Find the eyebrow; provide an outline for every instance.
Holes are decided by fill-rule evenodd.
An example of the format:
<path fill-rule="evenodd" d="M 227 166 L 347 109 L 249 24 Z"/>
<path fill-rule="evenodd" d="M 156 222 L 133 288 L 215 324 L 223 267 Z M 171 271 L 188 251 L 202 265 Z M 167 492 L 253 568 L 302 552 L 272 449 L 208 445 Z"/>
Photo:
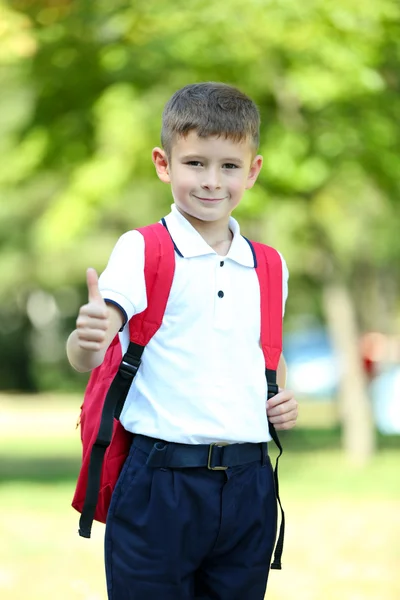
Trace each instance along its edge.
<path fill-rule="evenodd" d="M 188 154 L 190 155 L 185 155 L 181 157 L 181 160 L 186 161 L 194 160 L 198 160 L 200 161 L 205 160 L 205 157 L 199 154 Z M 238 158 L 226 157 L 227 158 L 223 158 L 221 162 L 226 163 L 236 163 L 240 165 L 244 164 L 242 160 Z"/>

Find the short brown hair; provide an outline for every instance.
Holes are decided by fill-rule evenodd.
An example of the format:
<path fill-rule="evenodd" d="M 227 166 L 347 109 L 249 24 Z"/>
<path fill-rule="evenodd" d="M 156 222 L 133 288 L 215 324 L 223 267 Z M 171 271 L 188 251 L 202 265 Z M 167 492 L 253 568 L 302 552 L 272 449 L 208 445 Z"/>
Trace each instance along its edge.
<path fill-rule="evenodd" d="M 254 102 L 238 89 L 227 84 L 210 82 L 190 84 L 175 92 L 165 106 L 162 117 L 161 144 L 169 157 L 175 137 L 180 135 L 184 136 L 194 129 L 199 137 L 222 136 L 238 142 L 249 138 L 256 151 L 259 144 L 259 136 L 260 118 L 258 109 Z"/>

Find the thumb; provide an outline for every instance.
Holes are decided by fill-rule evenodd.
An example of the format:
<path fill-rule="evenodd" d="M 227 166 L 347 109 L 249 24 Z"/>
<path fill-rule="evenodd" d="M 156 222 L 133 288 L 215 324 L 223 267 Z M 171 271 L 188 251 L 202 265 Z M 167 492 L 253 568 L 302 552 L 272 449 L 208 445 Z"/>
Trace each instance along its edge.
<path fill-rule="evenodd" d="M 98 276 L 96 270 L 92 268 L 88 268 L 86 275 L 88 292 L 88 296 L 89 302 L 93 302 L 97 304 L 104 304 L 104 301 L 100 293 L 98 285 Z"/>

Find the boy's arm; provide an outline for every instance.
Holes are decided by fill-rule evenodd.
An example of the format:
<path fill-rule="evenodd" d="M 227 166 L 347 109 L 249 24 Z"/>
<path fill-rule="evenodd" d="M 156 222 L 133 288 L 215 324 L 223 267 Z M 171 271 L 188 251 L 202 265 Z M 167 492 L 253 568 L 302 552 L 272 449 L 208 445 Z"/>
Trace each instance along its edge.
<path fill-rule="evenodd" d="M 69 362 L 77 371 L 82 372 L 90 371 L 99 366 L 103 361 L 106 351 L 123 324 L 123 317 L 121 311 L 113 305 L 106 305 L 99 291 L 97 274 L 94 269 L 87 269 L 88 303 L 81 307 L 76 323 L 77 327 L 70 335 L 67 342 L 67 354 Z"/>
<path fill-rule="evenodd" d="M 277 370 L 277 383 L 279 388 L 285 388 L 286 382 L 287 372 L 287 368 L 285 360 L 283 354 L 281 354 Z"/>

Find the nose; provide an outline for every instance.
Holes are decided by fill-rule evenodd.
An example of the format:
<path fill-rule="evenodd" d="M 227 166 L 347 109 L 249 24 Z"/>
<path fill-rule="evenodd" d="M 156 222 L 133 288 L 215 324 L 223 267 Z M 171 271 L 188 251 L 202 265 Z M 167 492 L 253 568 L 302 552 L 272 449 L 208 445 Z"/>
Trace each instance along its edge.
<path fill-rule="evenodd" d="M 221 189 L 221 176 L 219 168 L 207 168 L 203 174 L 203 180 L 201 185 L 202 189 L 211 190 Z"/>

